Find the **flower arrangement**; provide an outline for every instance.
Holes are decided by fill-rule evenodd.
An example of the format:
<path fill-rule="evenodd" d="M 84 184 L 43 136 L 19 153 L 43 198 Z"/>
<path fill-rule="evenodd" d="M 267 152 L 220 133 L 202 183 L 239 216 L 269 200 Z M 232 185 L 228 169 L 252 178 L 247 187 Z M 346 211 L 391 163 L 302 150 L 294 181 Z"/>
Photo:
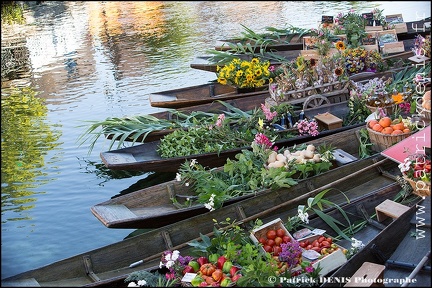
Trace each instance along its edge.
<path fill-rule="evenodd" d="M 297 128 L 299 132 L 300 135 L 308 135 L 315 136 L 319 135 L 318 124 L 315 119 L 307 120 L 309 119 L 302 119 L 304 120 L 300 120 L 294 124 L 294 128 Z"/>
<path fill-rule="evenodd" d="M 275 67 L 270 66 L 270 61 L 266 61 L 262 62 L 257 58 L 253 58 L 251 61 L 243 60 L 239 58 L 236 58 L 222 68 L 219 66 L 217 66 L 217 80 L 219 84 L 226 85 L 231 85 L 240 88 L 253 88 L 265 86 L 264 85 L 269 82 L 272 82 L 271 73 Z"/>
<path fill-rule="evenodd" d="M 419 34 L 415 37 L 414 46 L 412 49 L 412 50 L 416 56 L 420 57 L 423 55 L 429 57 L 430 57 L 431 53 L 430 48 L 431 50 L 430 40 L 430 36 L 426 38 Z"/>
<path fill-rule="evenodd" d="M 277 76 L 274 83 L 270 85 L 269 90 L 273 97 L 282 99 L 286 97 L 286 94 L 296 98 L 296 94 L 291 92 L 292 91 L 304 90 L 309 87 L 317 87 L 331 83 L 335 83 L 346 80 L 347 76 L 344 66 L 344 59 L 338 55 L 334 55 L 330 57 L 322 57 L 319 59 L 306 59 L 301 55 L 295 59 L 281 65 L 282 73 Z M 324 94 L 327 91 L 323 91 Z M 304 97 L 303 93 L 301 97 Z"/>
<path fill-rule="evenodd" d="M 430 196 L 431 182 L 431 161 L 430 157 L 425 154 L 412 154 L 405 158 L 403 163 L 399 164 L 398 166 L 405 180 L 409 182 L 413 189 L 415 194 L 419 194 L 421 196 Z"/>

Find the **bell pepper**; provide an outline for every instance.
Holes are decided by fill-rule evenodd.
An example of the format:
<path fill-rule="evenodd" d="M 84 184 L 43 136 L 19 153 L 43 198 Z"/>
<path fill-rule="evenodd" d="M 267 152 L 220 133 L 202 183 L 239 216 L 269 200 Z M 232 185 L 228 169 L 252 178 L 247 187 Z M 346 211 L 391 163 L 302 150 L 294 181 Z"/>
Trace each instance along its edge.
<path fill-rule="evenodd" d="M 189 260 L 188 266 L 191 266 L 192 267 L 194 271 L 193 271 L 194 273 L 198 272 L 201 265 L 196 261 L 192 261 L 194 260 L 190 261 Z"/>
<path fill-rule="evenodd" d="M 206 257 L 202 256 L 200 257 L 196 260 L 199 264 L 201 266 L 204 264 L 208 263 L 208 259 Z"/>
<path fill-rule="evenodd" d="M 225 279 L 221 281 L 220 286 L 223 287 L 228 287 L 232 282 L 229 278 L 225 278 Z"/>
<path fill-rule="evenodd" d="M 214 254 L 209 255 L 208 259 L 209 261 L 210 262 L 214 264 L 216 264 L 218 259 L 220 256 L 220 255 L 214 253 Z"/>
<path fill-rule="evenodd" d="M 239 272 L 240 268 L 236 266 L 232 266 L 230 269 L 229 273 L 232 277 L 233 276 L 237 273 L 238 270 Z"/>
<path fill-rule="evenodd" d="M 223 269 L 223 267 L 224 263 L 228 260 L 227 259 L 226 257 L 222 255 L 222 256 L 219 257 L 217 261 L 217 266 L 219 269 Z"/>
<path fill-rule="evenodd" d="M 225 273 L 229 273 L 231 268 L 232 268 L 233 264 L 231 261 L 227 260 L 223 265 L 222 271 Z"/>

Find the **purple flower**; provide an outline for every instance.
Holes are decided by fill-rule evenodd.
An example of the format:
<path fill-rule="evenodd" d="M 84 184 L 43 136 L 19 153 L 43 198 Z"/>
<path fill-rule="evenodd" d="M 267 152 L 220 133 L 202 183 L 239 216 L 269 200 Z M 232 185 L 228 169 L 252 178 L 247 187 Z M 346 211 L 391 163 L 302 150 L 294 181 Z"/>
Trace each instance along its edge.
<path fill-rule="evenodd" d="M 268 139 L 268 137 L 261 133 L 259 133 L 255 135 L 255 137 L 254 141 L 256 144 L 264 146 L 266 148 L 272 148 L 270 147 L 274 144 Z"/>

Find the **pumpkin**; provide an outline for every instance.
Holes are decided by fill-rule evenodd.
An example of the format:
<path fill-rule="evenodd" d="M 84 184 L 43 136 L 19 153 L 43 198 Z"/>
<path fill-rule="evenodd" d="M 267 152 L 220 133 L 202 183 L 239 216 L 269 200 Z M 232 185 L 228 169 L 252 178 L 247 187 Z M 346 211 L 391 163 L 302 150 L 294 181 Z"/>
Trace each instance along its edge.
<path fill-rule="evenodd" d="M 208 276 L 212 276 L 212 273 L 215 272 L 216 268 L 212 263 L 205 263 L 207 264 L 203 264 L 200 268 L 200 272 L 204 275 Z"/>

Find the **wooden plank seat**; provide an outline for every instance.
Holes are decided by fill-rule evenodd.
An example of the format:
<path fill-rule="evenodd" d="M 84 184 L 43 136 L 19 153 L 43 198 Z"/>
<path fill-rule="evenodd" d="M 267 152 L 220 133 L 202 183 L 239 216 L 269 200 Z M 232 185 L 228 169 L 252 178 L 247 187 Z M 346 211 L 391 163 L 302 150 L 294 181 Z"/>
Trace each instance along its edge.
<path fill-rule="evenodd" d="M 391 200 L 388 199 L 383 202 L 377 206 L 375 208 L 378 222 L 382 222 L 383 221 L 389 217 L 395 219 L 399 217 L 404 213 L 409 210 L 409 207 Z"/>
<path fill-rule="evenodd" d="M 383 278 L 385 267 L 384 265 L 377 264 L 369 262 L 364 262 L 362 265 L 354 274 L 350 279 L 350 282 L 346 283 L 343 287 L 384 287 Z"/>
<path fill-rule="evenodd" d="M 136 217 L 136 215 L 124 205 L 96 205 L 92 208 L 100 215 L 103 215 L 103 219 L 107 219 L 107 221 L 111 222 L 113 221 L 127 219 Z"/>

